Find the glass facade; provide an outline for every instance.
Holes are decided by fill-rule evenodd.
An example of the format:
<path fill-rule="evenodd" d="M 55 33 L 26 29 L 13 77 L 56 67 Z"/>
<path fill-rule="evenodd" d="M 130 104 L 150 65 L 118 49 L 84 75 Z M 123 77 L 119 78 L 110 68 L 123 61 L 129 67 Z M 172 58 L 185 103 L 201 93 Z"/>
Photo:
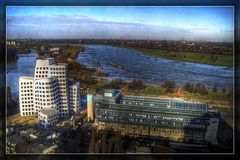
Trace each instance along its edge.
<path fill-rule="evenodd" d="M 94 97 L 94 107 L 96 118 L 99 124 L 99 125 L 103 125 L 125 133 L 129 134 L 153 136 L 161 136 L 179 140 L 182 138 L 187 139 L 189 134 L 189 138 L 197 140 L 199 142 L 203 142 L 206 131 L 209 124 L 210 116 L 207 111 L 207 104 L 201 103 L 197 103 L 187 102 L 170 98 L 166 99 L 136 96 L 120 96 L 120 99 L 114 103 L 108 99 L 111 97 L 106 97 L 98 98 L 101 96 L 97 95 L 98 99 Z"/>

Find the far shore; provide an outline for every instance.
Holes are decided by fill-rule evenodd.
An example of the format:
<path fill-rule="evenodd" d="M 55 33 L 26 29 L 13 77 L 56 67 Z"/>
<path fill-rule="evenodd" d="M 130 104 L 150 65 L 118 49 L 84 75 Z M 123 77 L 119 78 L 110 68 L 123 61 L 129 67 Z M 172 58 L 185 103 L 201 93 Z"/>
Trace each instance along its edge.
<path fill-rule="evenodd" d="M 143 53 L 157 58 L 161 58 L 173 60 L 183 62 L 190 62 L 195 63 L 212 65 L 228 67 L 233 67 L 233 56 L 229 55 L 225 55 L 209 54 L 202 53 L 184 52 L 180 52 L 164 50 L 155 49 L 136 47 L 130 47 L 122 45 L 112 45 L 110 46 L 125 48 L 131 49 L 142 52 Z"/>

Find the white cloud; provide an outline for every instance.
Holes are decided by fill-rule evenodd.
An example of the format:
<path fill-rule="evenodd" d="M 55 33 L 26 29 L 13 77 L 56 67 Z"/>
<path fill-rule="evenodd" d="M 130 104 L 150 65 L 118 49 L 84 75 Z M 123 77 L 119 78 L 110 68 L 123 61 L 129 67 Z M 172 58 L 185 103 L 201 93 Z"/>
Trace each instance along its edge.
<path fill-rule="evenodd" d="M 9 36 L 15 36 L 20 33 L 26 35 L 21 35 L 26 37 L 41 38 L 44 34 L 44 38 L 53 38 L 104 38 L 117 38 L 131 39 L 129 38 L 138 39 L 150 39 L 159 40 L 163 39 L 170 40 L 178 40 L 182 39 L 197 40 L 225 41 L 233 41 L 228 37 L 233 37 L 233 32 L 229 31 L 221 31 L 221 33 L 214 28 L 213 27 L 197 25 L 198 24 L 186 24 L 183 26 L 179 26 L 148 24 L 136 22 L 125 22 L 106 20 L 102 20 L 84 16 L 79 15 L 74 17 L 70 16 L 37 16 L 15 17 L 8 17 L 7 22 L 7 27 L 11 27 L 11 30 L 7 30 L 13 33 L 8 33 Z"/>

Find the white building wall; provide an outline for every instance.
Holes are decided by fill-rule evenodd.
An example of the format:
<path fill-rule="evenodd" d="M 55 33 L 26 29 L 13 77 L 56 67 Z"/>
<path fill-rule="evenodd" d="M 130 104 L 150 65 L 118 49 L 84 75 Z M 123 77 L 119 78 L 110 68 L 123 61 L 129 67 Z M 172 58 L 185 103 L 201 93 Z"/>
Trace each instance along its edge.
<path fill-rule="evenodd" d="M 33 89 L 34 81 L 33 77 L 20 77 L 19 80 L 19 97 L 20 115 L 23 116 L 29 116 L 34 114 L 34 106 Z"/>
<path fill-rule="evenodd" d="M 50 77 L 52 78 L 40 78 L 35 80 L 34 87 L 34 104 L 35 112 L 37 112 L 38 113 L 41 109 L 49 107 L 54 109 L 59 110 L 60 103 L 59 100 L 60 96 L 59 95 L 59 89 L 58 80 L 54 77 Z"/>
<path fill-rule="evenodd" d="M 60 116 L 63 117 L 67 117 L 69 116 L 68 97 L 67 86 L 67 79 L 66 75 L 67 69 L 67 64 L 63 63 L 59 63 L 57 64 L 54 59 L 50 58 L 48 59 L 43 59 L 45 60 L 39 59 L 36 61 L 35 72 L 34 78 L 36 79 L 40 78 L 49 77 L 56 77 L 58 81 L 59 85 L 59 89 L 60 93 L 59 92 L 60 97 L 59 102 L 60 100 L 59 112 L 60 110 Z"/>
<path fill-rule="evenodd" d="M 79 82 L 78 82 L 70 86 L 69 87 L 69 108 L 70 114 L 75 114 L 79 113 L 80 109 L 80 86 Z"/>
<path fill-rule="evenodd" d="M 59 112 L 57 110 L 50 108 L 43 108 L 45 109 L 41 109 L 38 114 L 38 118 L 40 126 L 45 129 L 50 128 L 48 127 L 52 126 L 58 122 L 59 116 Z"/>

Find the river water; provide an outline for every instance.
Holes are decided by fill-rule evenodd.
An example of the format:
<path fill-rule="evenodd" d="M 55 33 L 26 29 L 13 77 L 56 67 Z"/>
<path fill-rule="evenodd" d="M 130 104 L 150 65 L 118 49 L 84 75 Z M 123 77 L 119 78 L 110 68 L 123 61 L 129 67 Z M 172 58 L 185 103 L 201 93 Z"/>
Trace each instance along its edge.
<path fill-rule="evenodd" d="M 82 53 L 78 55 L 77 60 L 88 67 L 96 67 L 99 61 L 103 67 L 105 73 L 109 79 L 117 78 L 121 78 L 125 80 L 139 79 L 146 83 L 151 84 L 160 84 L 166 80 L 170 80 L 174 81 L 178 84 L 183 84 L 186 82 L 190 82 L 195 83 L 199 82 L 209 87 L 217 86 L 219 88 L 225 87 L 226 88 L 232 88 L 233 82 L 233 68 L 229 68 L 220 66 L 216 66 L 183 62 L 177 62 L 172 60 L 168 60 L 160 58 L 155 58 L 151 56 L 146 55 L 140 52 L 129 49 L 109 46 L 103 45 L 87 45 L 86 50 Z M 33 76 L 36 59 L 36 53 L 29 54 L 20 54 L 19 59 L 15 62 L 8 62 L 7 67 L 7 85 L 11 87 L 12 93 L 14 96 L 18 96 L 18 84 L 20 76 Z M 123 66 L 123 69 L 117 68 L 110 63 Z"/>
<path fill-rule="evenodd" d="M 81 63 L 89 67 L 96 67 L 97 63 L 100 62 L 104 69 L 104 73 L 106 73 L 108 78 L 121 78 L 126 80 L 139 79 L 146 83 L 153 84 L 159 84 L 167 80 L 171 80 L 176 82 L 178 84 L 183 84 L 186 82 L 196 83 L 198 82 L 207 86 L 212 87 L 216 86 L 219 88 L 225 87 L 227 88 L 231 88 L 233 84 L 233 68 L 228 68 L 226 67 L 209 65 L 192 63 L 186 62 L 178 62 L 173 60 L 169 60 L 161 58 L 156 58 L 131 49 L 115 47 L 103 45 L 88 45 L 83 53 L 78 55 L 77 59 Z M 111 63 L 123 66 L 125 68 L 121 69 L 111 65 Z"/>
<path fill-rule="evenodd" d="M 11 91 L 13 96 L 17 96 L 18 94 L 18 89 L 19 77 L 24 76 L 34 76 L 34 72 L 36 59 L 36 53 L 31 53 L 29 54 L 19 54 L 18 57 L 19 57 L 17 61 L 15 62 L 7 62 L 7 86 L 9 86 L 11 87 Z"/>

